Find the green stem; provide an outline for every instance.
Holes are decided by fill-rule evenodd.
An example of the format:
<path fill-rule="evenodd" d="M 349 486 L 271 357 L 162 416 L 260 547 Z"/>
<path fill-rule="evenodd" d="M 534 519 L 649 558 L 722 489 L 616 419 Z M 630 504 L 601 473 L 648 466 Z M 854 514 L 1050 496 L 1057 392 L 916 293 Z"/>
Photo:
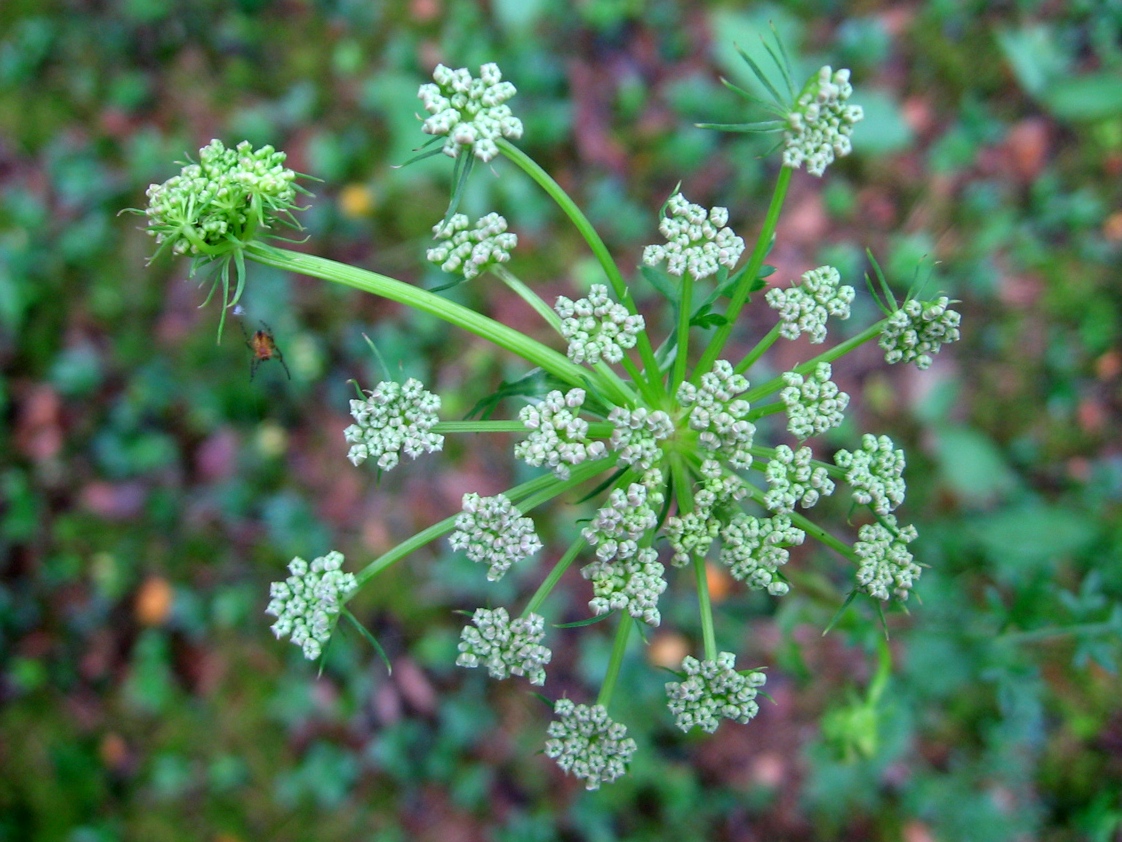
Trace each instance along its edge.
<path fill-rule="evenodd" d="M 719 327 L 695 368 L 692 380 L 696 385 L 702 375 L 709 371 L 720 354 L 732 331 L 740 311 L 746 301 L 771 246 L 781 210 L 793 171 L 788 166 L 782 166 L 763 225 L 746 269 L 737 287 L 734 291 L 725 314 L 726 322 Z"/>
<path fill-rule="evenodd" d="M 561 326 L 561 320 L 554 309 L 550 307 L 547 303 L 523 282 L 501 264 L 490 266 L 490 270 L 537 312 L 554 330 L 558 335 L 562 335 Z"/>
<path fill-rule="evenodd" d="M 767 351 L 780 335 L 780 330 L 783 324 L 782 321 L 775 325 L 745 357 L 735 366 L 734 371 L 739 374 L 743 374 L 746 371 Z"/>
<path fill-rule="evenodd" d="M 705 560 L 702 556 L 695 556 L 693 560 L 694 571 L 699 603 L 699 611 L 702 631 L 705 660 L 715 660 L 717 656 L 713 615 L 711 600 L 708 585 Z"/>
<path fill-rule="evenodd" d="M 693 277 L 688 271 L 682 274 L 679 308 L 679 317 L 677 331 L 677 351 L 671 376 L 669 392 L 674 395 L 678 387 L 684 379 L 687 363 L 690 321 L 692 310 L 692 299 Z"/>
<path fill-rule="evenodd" d="M 608 709 L 621 668 L 629 637 L 634 622 L 632 617 L 625 612 L 620 612 L 620 621 L 607 671 L 597 699 L 597 703 Z"/>
<path fill-rule="evenodd" d="M 432 427 L 434 432 L 444 434 L 485 433 L 522 433 L 526 432 L 526 427 L 521 421 L 513 420 L 491 421 L 480 420 L 476 421 L 440 421 Z"/>
<path fill-rule="evenodd" d="M 518 331 L 450 300 L 375 272 L 354 267 L 331 260 L 259 243 L 250 243 L 245 250 L 247 255 L 262 264 L 359 289 L 425 312 L 477 335 L 520 356 L 573 386 L 584 386 L 590 375 L 587 370 L 575 365 L 563 355 Z"/>
<path fill-rule="evenodd" d="M 812 372 L 822 362 L 830 363 L 843 356 L 871 339 L 876 338 L 882 331 L 887 319 L 883 319 L 860 333 L 809 360 L 794 367 L 791 371 L 803 375 Z M 768 381 L 742 395 L 743 399 L 753 403 L 787 386 L 781 375 Z"/>
<path fill-rule="evenodd" d="M 569 479 L 562 481 L 550 472 L 506 491 L 505 496 L 517 505 L 523 514 L 540 504 L 586 481 L 607 468 L 614 460 L 603 459 L 595 462 L 581 464 L 571 470 Z M 423 546 L 454 530 L 459 512 L 421 531 L 376 559 L 356 574 L 356 581 L 360 588 L 371 579 Z"/>
<path fill-rule="evenodd" d="M 545 600 L 578 555 L 586 547 L 586 540 L 581 536 L 570 547 L 554 566 L 550 573 L 531 598 L 521 615 L 524 619 L 531 613 L 536 613 Z"/>
<path fill-rule="evenodd" d="M 632 314 L 638 313 L 623 276 L 599 234 L 576 204 L 556 181 L 531 158 L 507 140 L 499 137 L 497 144 L 501 152 L 540 186 L 557 204 L 570 220 L 584 239 L 603 269 L 617 297 Z M 650 379 L 643 378 L 638 368 L 625 357 L 623 365 L 649 403 L 656 405 L 659 390 L 658 369 L 649 337 L 644 330 L 638 337 L 638 346 L 643 365 Z"/>

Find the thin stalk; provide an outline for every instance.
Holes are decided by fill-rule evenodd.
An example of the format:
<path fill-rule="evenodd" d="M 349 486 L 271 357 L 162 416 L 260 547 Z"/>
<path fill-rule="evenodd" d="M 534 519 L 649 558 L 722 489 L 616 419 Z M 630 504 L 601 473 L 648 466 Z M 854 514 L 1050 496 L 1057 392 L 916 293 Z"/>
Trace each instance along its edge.
<path fill-rule="evenodd" d="M 714 623 L 710 592 L 709 591 L 705 559 L 700 556 L 694 556 L 693 564 L 699 603 L 699 613 L 702 631 L 705 660 L 713 661 L 717 658 Z"/>
<path fill-rule="evenodd" d="M 432 427 L 434 432 L 445 434 L 490 433 L 523 433 L 528 431 L 525 425 L 519 420 L 467 420 L 463 421 L 440 421 Z M 610 422 L 605 421 L 601 422 L 594 421 L 588 423 L 588 435 L 592 438 L 609 438 L 616 427 Z"/>
<path fill-rule="evenodd" d="M 883 319 L 860 333 L 801 364 L 794 367 L 791 371 L 803 375 L 812 372 L 822 362 L 833 362 L 869 340 L 877 337 L 882 331 L 887 319 Z M 784 388 L 786 384 L 781 375 L 762 384 L 742 395 L 743 399 L 752 403 Z"/>
<path fill-rule="evenodd" d="M 588 245 L 603 269 L 617 297 L 633 315 L 638 313 L 623 276 L 599 234 L 576 204 L 556 181 L 531 158 L 507 140 L 499 137 L 497 144 L 501 152 L 535 181 L 557 204 L 575 226 Z M 656 397 L 661 390 L 661 385 L 655 373 L 659 371 L 648 334 L 644 331 L 639 334 L 638 346 L 644 369 L 648 374 L 648 378 L 643 377 L 639 369 L 626 356 L 622 364 L 649 403 L 657 403 Z"/>
<path fill-rule="evenodd" d="M 690 321 L 692 310 L 692 299 L 693 277 L 688 271 L 682 274 L 679 308 L 679 317 L 677 329 L 677 349 L 671 376 L 669 392 L 674 395 L 678 387 L 685 378 L 688 350 Z"/>
<path fill-rule="evenodd" d="M 615 685 L 619 675 L 626 650 L 628 639 L 634 622 L 632 617 L 626 612 L 620 612 L 620 621 L 606 674 L 597 699 L 597 704 L 609 708 Z"/>
<path fill-rule="evenodd" d="M 542 318 L 560 336 L 562 335 L 560 318 L 554 309 L 550 306 L 528 286 L 502 265 L 498 264 L 489 269 L 537 312 Z"/>
<path fill-rule="evenodd" d="M 251 243 L 244 248 L 247 255 L 262 264 L 359 289 L 422 311 L 462 328 L 514 353 L 539 366 L 572 386 L 583 386 L 591 375 L 587 370 L 575 365 L 560 353 L 508 326 L 480 314 L 464 306 L 424 290 L 372 271 L 354 267 L 331 260 L 260 243 Z"/>
<path fill-rule="evenodd" d="M 773 239 L 781 210 L 793 171 L 788 166 L 782 166 L 764 222 L 745 271 L 732 296 L 724 315 L 726 320 L 717 330 L 694 370 L 691 382 L 697 383 L 702 375 L 710 370 L 731 334 L 740 311 L 747 300 L 752 286 L 760 271 Z"/>
<path fill-rule="evenodd" d="M 767 351 L 780 335 L 780 330 L 783 322 L 779 322 L 761 339 L 748 355 L 747 355 L 735 366 L 734 371 L 739 374 L 743 374 L 746 371 Z"/>
<path fill-rule="evenodd" d="M 521 617 L 525 618 L 531 613 L 536 613 L 545 600 L 575 559 L 586 546 L 586 542 L 583 536 L 577 539 L 561 557 L 534 594 L 522 612 Z"/>

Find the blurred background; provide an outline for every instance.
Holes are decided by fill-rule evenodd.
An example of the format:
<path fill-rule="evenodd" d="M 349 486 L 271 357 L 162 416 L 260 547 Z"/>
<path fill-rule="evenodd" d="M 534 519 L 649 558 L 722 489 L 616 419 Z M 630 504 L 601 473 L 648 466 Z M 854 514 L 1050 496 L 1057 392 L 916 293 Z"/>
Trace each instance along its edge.
<path fill-rule="evenodd" d="M 411 0 L 3 0 L 0 24 L 0 841 L 369 840 L 1110 840 L 1122 838 L 1122 718 L 1117 670 L 1122 620 L 1122 9 L 1119 0 L 733 3 L 656 0 Z M 783 282 L 830 261 L 864 301 L 838 335 L 855 332 L 878 315 L 860 283 L 870 246 L 903 296 L 921 259 L 939 262 L 929 288 L 961 300 L 965 337 L 926 372 L 888 367 L 873 347 L 834 369 L 856 408 L 824 447 L 853 447 L 864 430 L 889 433 L 909 454 L 907 520 L 919 526 L 918 559 L 928 566 L 905 615 L 890 615 L 893 672 L 882 693 L 869 693 L 881 636 L 876 615 L 859 602 L 826 638 L 821 635 L 846 593 L 843 565 L 812 547 L 795 558 L 803 583 L 780 601 L 716 584 L 719 641 L 744 665 L 767 665 L 772 699 L 750 726 L 723 725 L 716 738 L 681 735 L 665 709 L 659 660 L 681 657 L 699 638 L 688 583 L 674 582 L 649 650 L 635 645 L 613 710 L 640 743 L 630 777 L 589 795 L 539 753 L 550 712 L 518 681 L 499 683 L 453 665 L 463 610 L 525 598 L 576 526 L 571 517 L 543 523 L 545 558 L 494 586 L 470 563 L 435 544 L 378 578 L 353 604 L 393 660 L 393 675 L 356 633 L 338 632 L 321 671 L 268 632 L 267 590 L 291 558 L 342 550 L 352 570 L 457 508 L 465 490 L 496 493 L 527 475 L 511 463 L 508 439 L 449 440 L 445 453 L 404 464 L 381 482 L 344 462 L 350 377 L 368 386 L 383 378 L 362 337 L 368 333 L 395 370 L 424 379 L 456 419 L 523 365 L 433 320 L 333 286 L 251 265 L 242 327 L 270 326 L 292 375 L 267 362 L 250 378 L 251 356 L 235 318 L 216 345 L 217 315 L 183 261 L 156 260 L 138 217 L 118 215 L 213 137 L 275 144 L 297 170 L 314 175 L 304 248 L 431 287 L 447 279 L 422 260 L 432 226 L 445 210 L 452 162 L 440 156 L 397 170 L 421 142 L 416 91 L 438 62 L 473 68 L 495 60 L 520 91 L 513 106 L 527 127 L 522 143 L 583 206 L 627 271 L 656 234 L 656 211 L 680 179 L 690 201 L 729 206 L 733 225 L 751 244 L 777 171 L 765 141 L 695 129 L 692 123 L 758 120 L 718 80 L 748 81 L 732 44 L 757 45 L 772 21 L 802 78 L 822 64 L 850 67 L 866 120 L 855 129 L 855 153 L 819 179 L 796 173 L 770 262 Z M 464 203 L 469 213 L 503 212 L 521 239 L 513 269 L 548 301 L 601 280 L 580 240 L 529 180 L 501 160 L 477 170 Z M 555 665 L 546 692 L 590 702 L 607 659 L 610 630 L 599 626 L 551 634 Z M 491 277 L 447 293 L 513 324 L 536 324 Z M 553 621 L 585 617 L 586 582 L 565 579 Z M 772 323 L 753 306 L 740 339 L 749 343 Z M 776 364 L 804 359 L 808 349 L 787 342 Z"/>

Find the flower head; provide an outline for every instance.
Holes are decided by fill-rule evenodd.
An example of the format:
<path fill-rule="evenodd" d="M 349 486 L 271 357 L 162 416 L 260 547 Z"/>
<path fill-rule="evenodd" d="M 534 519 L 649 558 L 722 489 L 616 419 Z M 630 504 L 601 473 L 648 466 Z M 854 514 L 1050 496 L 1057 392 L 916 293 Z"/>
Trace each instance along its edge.
<path fill-rule="evenodd" d="M 530 404 L 519 411 L 519 418 L 529 431 L 528 437 L 514 446 L 514 456 L 535 467 L 548 465 L 560 479 L 568 479 L 571 467 L 590 459 L 599 459 L 608 452 L 603 442 L 588 440 L 588 422 L 578 416 L 587 394 L 583 389 L 575 388 L 566 393 L 552 391 L 538 404 Z"/>
<path fill-rule="evenodd" d="M 673 422 L 669 414 L 661 410 L 650 411 L 643 406 L 632 410 L 621 407 L 614 407 L 607 418 L 614 426 L 609 445 L 611 451 L 620 453 L 619 462 L 642 471 L 648 471 L 658 466 L 662 459 L 662 451 L 658 442 L 669 438 L 674 432 Z"/>
<path fill-rule="evenodd" d="M 764 498 L 765 505 L 775 513 L 791 513 L 797 503 L 808 509 L 816 504 L 820 497 L 830 495 L 835 487 L 824 466 L 813 466 L 812 461 L 813 455 L 810 447 L 801 447 L 796 452 L 786 445 L 778 445 L 775 450 L 775 454 L 768 464 L 765 471 L 769 489 Z"/>
<path fill-rule="evenodd" d="M 768 304 L 779 312 L 782 320 L 780 332 L 786 339 L 797 339 L 802 332 L 809 333 L 811 343 L 819 344 L 825 341 L 827 320 L 830 315 L 847 320 L 850 315 L 850 305 L 856 295 L 853 287 L 840 284 L 840 273 L 832 266 L 823 266 L 802 274 L 802 283 L 785 289 L 777 287 L 770 289 L 765 296 Z"/>
<path fill-rule="evenodd" d="M 488 580 L 495 581 L 499 580 L 513 563 L 534 554 L 543 547 L 535 531 L 532 519 L 522 516 L 506 496 L 482 497 L 475 493 L 466 493 L 462 500 L 463 512 L 456 518 L 456 529 L 449 538 L 453 550 L 465 550 L 469 559 L 489 565 Z"/>
<path fill-rule="evenodd" d="M 749 383 L 745 377 L 734 372 L 732 365 L 727 360 L 717 360 L 711 371 L 703 375 L 699 388 L 685 380 L 677 390 L 677 399 L 682 406 L 689 407 L 688 426 L 700 432 L 699 441 L 704 450 L 718 452 L 735 468 L 746 469 L 751 466 L 753 457 L 750 452 L 756 427 L 746 419 L 750 407 L 748 401 L 736 397 L 748 389 Z"/>
<path fill-rule="evenodd" d="M 294 183 L 298 174 L 284 166 L 285 154 L 268 145 L 255 150 L 247 140 L 230 149 L 216 138 L 199 151 L 199 162 L 184 165 L 179 175 L 148 188 L 148 232 L 162 246 L 169 246 L 174 253 L 209 258 L 242 246 L 261 228 L 269 228 L 278 222 L 296 226 L 291 214 L 296 208 L 297 192 L 304 192 Z"/>
<path fill-rule="evenodd" d="M 437 414 L 442 404 L 438 396 L 425 390 L 421 382 L 410 377 L 404 385 L 389 380 L 379 383 L 366 399 L 350 401 L 351 413 L 356 423 L 346 428 L 344 432 L 346 441 L 352 444 L 347 457 L 356 466 L 368 459 L 374 459 L 380 469 L 389 471 L 398 464 L 401 451 L 414 458 L 423 453 L 442 450 L 444 437 L 431 431 L 439 420 Z"/>
<path fill-rule="evenodd" d="M 722 545 L 718 561 L 730 568 L 730 575 L 753 589 L 765 589 L 775 597 L 788 593 L 789 587 L 777 570 L 789 560 L 788 547 L 802 544 L 807 533 L 793 526 L 788 515 L 779 514 L 769 518 L 758 518 L 739 511 L 720 533 Z"/>
<path fill-rule="evenodd" d="M 613 610 L 626 610 L 631 616 L 642 620 L 653 627 L 660 624 L 661 617 L 658 607 L 658 599 L 668 586 L 664 577 L 665 568 L 658 560 L 658 552 L 651 548 L 642 548 L 633 557 L 612 561 L 597 561 L 585 566 L 581 571 L 582 575 L 593 582 L 594 597 L 588 605 L 597 616 Z"/>
<path fill-rule="evenodd" d="M 743 674 L 735 670 L 735 654 L 722 651 L 715 660 L 700 661 L 688 655 L 681 665 L 686 677 L 683 681 L 666 683 L 668 706 L 676 718 L 676 725 L 685 732 L 696 726 L 709 733 L 716 732 L 721 717 L 746 725 L 758 712 L 759 706 L 755 700 L 759 689 L 766 683 L 766 676 L 761 671 L 753 671 Z"/>
<path fill-rule="evenodd" d="M 945 295 L 931 301 L 920 301 L 911 297 L 891 315 L 880 336 L 879 346 L 886 351 L 885 358 L 889 364 L 915 361 L 917 367 L 922 370 L 929 368 L 933 361 L 932 356 L 938 352 L 942 344 L 954 342 L 960 338 L 959 326 L 961 317 L 957 311 L 949 308 L 950 301 Z"/>
<path fill-rule="evenodd" d="M 610 719 L 603 705 L 577 705 L 567 699 L 561 699 L 555 705 L 554 711 L 558 718 L 551 722 L 547 730 L 546 755 L 555 760 L 564 771 L 584 780 L 587 790 L 597 790 L 602 783 L 610 783 L 625 774 L 630 759 L 637 747 L 635 741 L 627 735 L 627 727 Z"/>
<path fill-rule="evenodd" d="M 696 281 L 716 274 L 721 265 L 729 269 L 734 268 L 744 249 L 744 241 L 727 227 L 728 209 L 717 206 L 708 211 L 700 205 L 689 203 L 682 194 L 676 193 L 668 200 L 666 209 L 669 213 L 662 218 L 659 229 L 667 241 L 665 245 L 649 245 L 644 249 L 643 260 L 647 266 L 656 266 L 666 260 L 669 274 L 680 276 L 687 271 Z"/>
<path fill-rule="evenodd" d="M 473 613 L 472 624 L 462 630 L 457 665 L 469 668 L 486 666 L 491 677 L 502 680 L 510 675 L 526 676 L 531 684 L 543 685 L 546 677 L 545 667 L 551 660 L 551 651 L 540 642 L 544 639 L 544 618 L 531 612 L 527 617 L 511 620 L 506 610 L 502 607 L 492 610 L 480 608 Z"/>
<path fill-rule="evenodd" d="M 633 558 L 639 551 L 638 540 L 658 523 L 657 509 L 663 502 L 661 493 L 651 492 L 641 483 L 631 483 L 626 490 L 616 487 L 611 493 L 606 504 L 598 510 L 590 525 L 583 530 L 582 535 L 589 544 L 597 548 L 597 558 L 602 561 Z"/>
<path fill-rule="evenodd" d="M 495 63 L 481 65 L 479 78 L 474 78 L 466 68 L 453 70 L 441 64 L 433 72 L 433 82 L 421 86 L 418 95 L 430 116 L 423 122 L 424 133 L 447 137 L 442 149 L 446 155 L 455 158 L 461 148 L 470 149 L 482 162 L 490 161 L 499 151 L 494 139 L 501 137 L 520 139 L 523 129 L 521 121 L 513 115 L 506 102 L 515 95 L 516 89 L 511 83 L 502 81 L 502 74 Z"/>
<path fill-rule="evenodd" d="M 441 270 L 448 273 L 461 273 L 466 280 L 470 280 L 492 265 L 509 261 L 511 251 L 517 244 L 517 235 L 507 232 L 507 220 L 496 213 L 490 213 L 479 219 L 471 229 L 467 215 L 456 213 L 446 222 L 439 223 L 432 229 L 439 244 L 427 250 L 426 256 L 429 261 L 440 266 Z"/>
<path fill-rule="evenodd" d="M 622 304 L 610 300 L 607 286 L 595 284 L 590 287 L 589 296 L 575 301 L 563 296 L 558 297 L 555 309 L 561 320 L 561 333 L 569 343 L 567 354 L 573 362 L 594 365 L 602 360 L 612 363 L 618 363 L 624 358 L 624 350 L 634 348 L 638 336 L 644 328 L 643 316 L 630 314 Z"/>
<path fill-rule="evenodd" d="M 783 379 L 787 386 L 779 394 L 786 407 L 789 432 L 801 440 L 820 434 L 842 423 L 844 411 L 849 403 L 849 394 L 840 391 L 835 383 L 830 380 L 832 372 L 830 364 L 824 362 L 818 364 L 807 378 L 793 371 L 784 374 Z"/>
<path fill-rule="evenodd" d="M 285 581 L 272 583 L 270 591 L 271 599 L 265 612 L 278 618 L 271 628 L 278 639 L 288 636 L 293 644 L 301 647 L 306 658 L 313 660 L 321 654 L 322 646 L 328 642 L 344 603 L 357 588 L 355 575 L 340 571 L 345 557 L 335 550 L 325 556 L 315 558 L 311 564 L 298 557 L 293 559 L 288 566 L 291 575 Z"/>
<path fill-rule="evenodd" d="M 746 483 L 735 473 L 726 473 L 717 460 L 705 459 L 700 468 L 701 478 L 693 489 L 693 509 L 687 512 L 669 517 L 666 522 L 665 533 L 673 551 L 672 564 L 678 567 L 686 565 L 692 557 L 704 557 L 720 532 L 722 511 L 747 493 Z"/>
<path fill-rule="evenodd" d="M 786 119 L 783 160 L 785 165 L 797 169 L 806 161 L 808 172 L 820 177 L 836 157 L 845 157 L 851 150 L 850 136 L 854 125 L 864 117 L 860 106 L 846 104 L 852 93 L 849 70 L 843 69 L 833 72 L 829 66 L 824 66 L 806 85 Z"/>
<path fill-rule="evenodd" d="M 869 505 L 878 515 L 887 516 L 904 501 L 906 486 L 902 476 L 905 466 L 905 452 L 901 449 L 895 449 L 889 436 L 868 434 L 863 435 L 861 449 L 853 452 L 841 450 L 835 454 L 835 463 L 846 470 L 846 481 L 853 490 L 853 496 L 856 502 Z"/>
<path fill-rule="evenodd" d="M 919 536 L 914 526 L 897 527 L 895 516 L 889 515 L 883 519 L 883 523 L 868 524 L 861 527 L 858 534 L 858 539 L 853 548 L 860 561 L 856 577 L 860 589 L 871 596 L 883 600 L 888 600 L 891 594 L 902 600 L 906 600 L 915 581 L 921 575 L 921 569 L 906 546 Z"/>

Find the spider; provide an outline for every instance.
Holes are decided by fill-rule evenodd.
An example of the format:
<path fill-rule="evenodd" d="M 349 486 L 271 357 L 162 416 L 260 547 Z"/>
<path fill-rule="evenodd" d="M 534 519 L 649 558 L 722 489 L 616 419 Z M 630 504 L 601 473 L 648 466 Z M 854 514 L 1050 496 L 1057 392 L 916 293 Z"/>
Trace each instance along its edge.
<path fill-rule="evenodd" d="M 272 330 L 264 321 L 260 322 L 262 329 L 256 330 L 251 337 L 246 330 L 244 325 L 239 321 L 246 340 L 246 345 L 252 352 L 250 379 L 252 381 L 260 364 L 271 359 L 276 359 L 283 367 L 289 380 L 291 380 L 291 375 L 280 350 L 276 343 Z"/>

